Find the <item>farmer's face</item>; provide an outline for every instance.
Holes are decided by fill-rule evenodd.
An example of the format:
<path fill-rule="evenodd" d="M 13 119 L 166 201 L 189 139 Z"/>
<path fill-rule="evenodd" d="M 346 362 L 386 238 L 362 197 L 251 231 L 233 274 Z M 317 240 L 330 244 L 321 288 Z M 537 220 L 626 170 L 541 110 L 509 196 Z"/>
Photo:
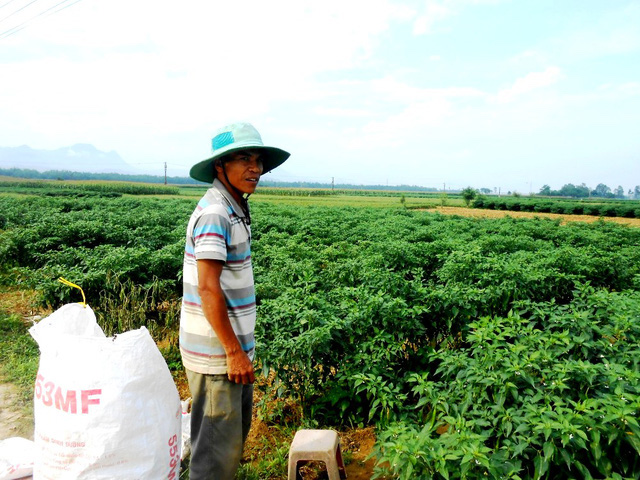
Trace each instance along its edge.
<path fill-rule="evenodd" d="M 223 171 L 223 167 L 226 173 L 229 183 L 244 194 L 249 194 L 254 193 L 263 170 L 262 156 L 259 151 L 253 150 L 244 150 L 237 152 L 230 153 L 230 160 L 225 163 L 224 167 L 220 166 L 216 166 L 218 177 L 235 197 L 236 193 L 233 189 L 229 189 Z"/>

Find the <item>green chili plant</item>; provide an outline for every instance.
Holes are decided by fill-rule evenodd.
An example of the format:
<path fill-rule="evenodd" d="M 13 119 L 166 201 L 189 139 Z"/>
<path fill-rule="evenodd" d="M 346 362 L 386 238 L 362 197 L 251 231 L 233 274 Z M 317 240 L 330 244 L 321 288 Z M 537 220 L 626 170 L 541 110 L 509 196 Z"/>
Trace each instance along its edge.
<path fill-rule="evenodd" d="M 379 473 L 390 473 L 399 478 L 549 478 L 638 478 L 640 474 L 640 428 L 637 421 L 640 408 L 640 294 L 636 292 L 612 293 L 583 285 L 576 293 L 573 305 L 559 305 L 552 302 L 517 301 L 514 311 L 508 317 L 486 317 L 471 323 L 464 348 L 435 351 L 430 358 L 439 365 L 433 375 L 416 373 L 408 379 L 416 398 L 414 422 L 399 422 L 380 432 L 377 449 Z"/>

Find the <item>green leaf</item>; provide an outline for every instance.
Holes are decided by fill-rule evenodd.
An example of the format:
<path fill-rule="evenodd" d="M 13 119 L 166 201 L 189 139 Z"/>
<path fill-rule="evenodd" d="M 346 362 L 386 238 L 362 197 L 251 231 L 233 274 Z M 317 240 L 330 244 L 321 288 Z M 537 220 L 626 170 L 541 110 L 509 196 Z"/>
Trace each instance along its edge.
<path fill-rule="evenodd" d="M 628 443 L 634 448 L 636 452 L 640 455 L 640 440 L 636 435 L 632 434 L 628 434 L 625 436 Z"/>
<path fill-rule="evenodd" d="M 407 464 L 403 473 L 403 477 L 407 479 L 411 479 L 412 477 L 414 466 L 412 462 L 409 462 L 408 465 Z M 411 457 L 409 458 L 413 458 L 415 457 Z"/>
<path fill-rule="evenodd" d="M 512 422 L 506 421 L 502 423 L 505 433 L 505 434 L 507 437 L 511 434 L 513 427 L 513 426 Z"/>
<path fill-rule="evenodd" d="M 534 458 L 534 479 L 540 479 L 544 475 L 547 470 L 549 466 L 549 462 L 539 455 Z"/>
<path fill-rule="evenodd" d="M 597 465 L 600 459 L 602 454 L 602 450 L 600 444 L 599 439 L 598 437 L 598 441 L 595 440 L 589 443 L 595 461 Z"/>
<path fill-rule="evenodd" d="M 551 460 L 552 457 L 556 449 L 556 448 L 553 442 L 545 442 L 543 446 L 544 459 L 547 461 Z"/>
<path fill-rule="evenodd" d="M 577 429 L 575 431 L 576 434 L 586 441 L 588 441 L 588 439 L 587 435 L 583 430 Z"/>
<path fill-rule="evenodd" d="M 580 462 L 576 460 L 574 460 L 573 464 L 578 470 L 582 475 L 585 480 L 593 480 L 593 479 L 588 469 Z"/>

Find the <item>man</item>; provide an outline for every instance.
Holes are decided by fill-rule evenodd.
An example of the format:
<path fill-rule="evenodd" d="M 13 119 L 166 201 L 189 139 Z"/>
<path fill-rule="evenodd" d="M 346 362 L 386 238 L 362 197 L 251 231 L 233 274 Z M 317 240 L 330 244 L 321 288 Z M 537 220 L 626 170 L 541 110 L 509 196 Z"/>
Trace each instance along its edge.
<path fill-rule="evenodd" d="M 213 184 L 199 202 L 188 223 L 183 272 L 183 295 L 180 326 L 180 347 L 192 397 L 190 479 L 233 479 L 240 462 L 243 445 L 249 431 L 252 411 L 254 372 L 253 366 L 256 307 L 250 245 L 251 238 L 250 225 L 251 221 L 247 197 L 255 191 L 261 176 L 281 164 L 289 157 L 289 153 L 277 148 L 264 146 L 260 135 L 251 124 L 237 123 L 220 129 L 212 138 L 212 156 L 192 167 L 190 174 L 192 178 Z"/>

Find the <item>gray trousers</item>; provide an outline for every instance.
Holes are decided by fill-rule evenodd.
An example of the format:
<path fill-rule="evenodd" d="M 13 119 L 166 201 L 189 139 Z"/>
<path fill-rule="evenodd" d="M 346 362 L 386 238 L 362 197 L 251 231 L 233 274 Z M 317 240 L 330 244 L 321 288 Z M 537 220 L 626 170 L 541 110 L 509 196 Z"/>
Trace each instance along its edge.
<path fill-rule="evenodd" d="M 191 443 L 190 480 L 233 480 L 240 463 L 244 442 L 249 432 L 251 423 L 253 399 L 253 385 L 236 384 L 229 381 L 227 375 L 208 375 L 196 373 L 186 369 L 187 377 L 192 397 L 191 424 Z"/>

